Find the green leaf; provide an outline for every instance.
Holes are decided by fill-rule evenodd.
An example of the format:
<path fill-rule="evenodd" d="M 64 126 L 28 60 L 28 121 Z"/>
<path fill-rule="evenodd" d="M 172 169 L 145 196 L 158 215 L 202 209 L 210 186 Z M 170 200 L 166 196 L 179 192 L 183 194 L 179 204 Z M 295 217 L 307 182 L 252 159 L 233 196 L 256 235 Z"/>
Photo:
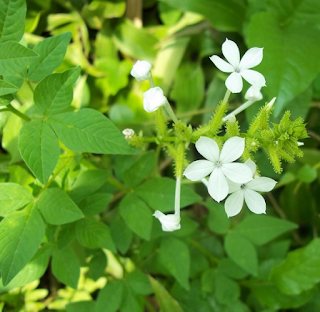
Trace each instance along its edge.
<path fill-rule="evenodd" d="M 229 258 L 224 258 L 220 260 L 218 264 L 218 271 L 227 276 L 234 279 L 243 279 L 249 274 L 239 266 L 232 260 Z"/>
<path fill-rule="evenodd" d="M 66 311 L 69 312 L 94 312 L 95 310 L 95 302 L 93 301 L 80 301 L 76 302 L 68 303 L 66 306 Z"/>
<path fill-rule="evenodd" d="M 15 75 L 24 71 L 29 64 L 39 55 L 30 49 L 29 49 L 18 43 L 10 41 L 0 44 L 0 75 Z"/>
<path fill-rule="evenodd" d="M 0 216 L 5 216 L 11 212 L 20 208 L 24 206 L 33 201 L 33 197 L 29 190 L 22 186 L 18 184 L 14 183 L 10 183 L 6 182 L 7 183 L 0 183 Z"/>
<path fill-rule="evenodd" d="M 100 248 L 105 248 L 115 253 L 115 247 L 110 234 L 109 228 L 104 223 L 96 221 L 92 219 L 83 219 L 76 222 L 76 236 L 81 245 L 87 248 L 93 249 Z"/>
<path fill-rule="evenodd" d="M 225 248 L 228 255 L 233 261 L 246 271 L 251 274 L 257 276 L 258 264 L 257 254 L 255 249 L 251 242 L 245 238 L 240 236 L 236 236 L 235 234 L 228 234 L 225 239 Z"/>
<path fill-rule="evenodd" d="M 290 295 L 296 295 L 312 288 L 320 281 L 320 268 L 319 264 L 320 260 L 320 239 L 316 238 L 310 244 L 305 247 L 297 249 L 289 253 L 286 259 L 279 265 L 274 268 L 271 273 L 271 279 L 283 293 Z"/>
<path fill-rule="evenodd" d="M 172 90 L 171 89 L 170 97 L 176 102 L 177 108 L 178 113 L 185 112 L 198 109 L 202 102 L 204 97 L 204 75 L 200 64 L 185 63 L 177 71 Z"/>
<path fill-rule="evenodd" d="M 12 84 L 6 81 L 2 80 L 0 80 L 0 96 L 1 96 L 17 92 L 19 89 L 19 88 Z"/>
<path fill-rule="evenodd" d="M 71 104 L 73 97 L 73 86 L 79 76 L 80 71 L 80 67 L 76 67 L 60 73 L 52 74 L 43 79 L 36 87 L 34 93 L 34 100 L 35 104 L 38 109 L 44 116 L 48 116 L 56 114 L 61 112 L 65 110 Z"/>
<path fill-rule="evenodd" d="M 80 275 L 80 264 L 78 259 L 69 247 L 60 250 L 56 249 L 53 253 L 51 267 L 52 265 L 52 272 L 55 277 L 61 282 L 70 287 L 76 290 Z"/>
<path fill-rule="evenodd" d="M 146 275 L 140 271 L 132 271 L 127 277 L 126 282 L 127 280 L 127 285 L 131 288 L 134 293 L 142 295 L 148 295 L 152 293 L 153 291 L 152 289 L 149 281 L 147 275 Z"/>
<path fill-rule="evenodd" d="M 118 218 L 111 223 L 110 227 L 111 235 L 116 246 L 119 251 L 123 254 L 125 254 L 128 250 L 131 244 L 133 237 L 133 233 L 128 227 L 124 220 L 122 218 Z"/>
<path fill-rule="evenodd" d="M 304 10 L 299 12 L 300 16 L 294 15 L 288 18 L 282 19 L 277 17 L 276 11 L 272 12 L 261 12 L 252 16 L 248 32 L 248 42 L 250 46 L 260 47 L 264 47 L 264 58 L 258 69 L 265 75 L 268 87 L 266 91 L 270 98 L 277 96 L 275 108 L 275 114 L 278 115 L 283 110 L 287 103 L 293 99 L 307 88 L 317 75 L 320 64 L 320 46 L 312 44 L 319 39 L 320 31 L 315 26 L 306 19 L 301 20 L 301 15 L 305 15 L 314 10 L 313 5 L 309 5 L 309 7 L 305 7 Z M 303 1 L 299 3 L 307 2 L 311 1 Z"/>
<path fill-rule="evenodd" d="M 151 208 L 155 210 L 159 210 L 163 212 L 168 212 L 174 210 L 175 186 L 175 180 L 168 178 L 152 178 L 140 186 L 135 189 L 136 194 L 149 204 Z M 188 187 L 182 185 L 181 190 L 181 208 L 188 206 L 192 204 L 201 200 L 201 197 Z"/>
<path fill-rule="evenodd" d="M 97 298 L 95 311 L 98 312 L 117 312 L 120 307 L 123 299 L 124 287 L 122 280 L 116 280 L 112 282 L 108 282 L 106 286 L 100 291 Z"/>
<path fill-rule="evenodd" d="M 32 203 L 24 209 L 20 211 L 15 211 L 2 220 L 0 224 L 0 267 L 3 285 L 5 286 L 18 274 L 34 255 L 37 251 L 45 233 L 45 226 L 38 210 L 33 208 Z"/>
<path fill-rule="evenodd" d="M 312 167 L 308 164 L 305 164 L 304 166 L 300 168 L 297 174 L 298 179 L 301 181 L 305 183 L 312 183 L 317 177 L 317 170 Z"/>
<path fill-rule="evenodd" d="M 215 29 L 222 31 L 237 32 L 241 32 L 245 16 L 245 7 L 243 3 L 238 1 L 233 0 L 227 1 L 221 0 L 217 0 L 213 1 L 209 0 L 196 1 L 192 0 L 163 0 L 170 5 L 179 9 L 183 11 L 189 11 L 194 12 L 200 14 L 204 16 L 211 22 Z"/>
<path fill-rule="evenodd" d="M 123 312 L 130 312 L 134 311 L 137 312 L 143 312 L 144 310 L 142 305 L 138 300 L 138 298 L 134 296 L 134 295 L 127 287 L 126 290 L 125 294 L 123 298 L 123 303 L 122 303 L 120 311 Z"/>
<path fill-rule="evenodd" d="M 150 151 L 145 153 L 134 162 L 132 166 L 123 173 L 123 177 L 125 184 L 129 187 L 134 187 L 138 185 L 144 181 L 152 172 L 154 168 L 155 164 L 155 155 L 154 151 Z"/>
<path fill-rule="evenodd" d="M 82 211 L 85 215 L 92 216 L 96 215 L 104 211 L 108 205 L 113 196 L 112 194 L 102 193 L 97 193 L 99 194 L 94 194 L 85 198 L 85 199 L 80 202 L 79 206 Z"/>
<path fill-rule="evenodd" d="M 57 67 L 61 65 L 69 43 L 71 38 L 71 32 L 67 32 L 50 38 L 47 38 L 41 41 L 34 46 L 33 51 L 39 54 L 39 58 L 36 59 L 30 66 L 28 70 L 28 78 L 33 81 L 40 81 L 45 77 L 53 72 Z"/>
<path fill-rule="evenodd" d="M 26 2 L 23 0 L 2 0 L 0 7 L 0 43 L 3 43 L 7 41 L 14 41 L 18 42 L 22 38 L 24 31 L 24 24 L 26 12 Z"/>
<path fill-rule="evenodd" d="M 238 234 L 242 235 L 248 239 L 253 243 L 257 245 L 261 245 L 265 244 L 284 233 L 293 230 L 297 228 L 296 224 L 286 220 L 280 219 L 274 217 L 262 215 L 250 215 L 242 221 L 234 229 L 234 235 Z"/>
<path fill-rule="evenodd" d="M 150 239 L 152 224 L 152 213 L 148 207 L 136 194 L 130 193 L 125 196 L 121 202 L 119 207 L 120 211 L 120 215 L 121 215 L 128 226 L 132 231 L 142 238 L 148 240 Z"/>
<path fill-rule="evenodd" d="M 107 265 L 107 258 L 104 252 L 100 250 L 97 250 L 91 259 L 89 263 L 89 269 L 90 277 L 95 281 L 97 281 L 104 273 L 104 271 Z"/>
<path fill-rule="evenodd" d="M 148 277 L 155 294 L 159 305 L 162 312 L 184 312 L 179 304 L 170 294 L 158 281 L 154 279 L 149 275 Z"/>
<path fill-rule="evenodd" d="M 211 200 L 206 202 L 206 205 L 209 210 L 208 225 L 208 226 L 214 233 L 219 234 L 225 234 L 229 230 L 230 224 L 230 220 L 227 215 L 224 209 L 224 205 L 223 204 L 219 204 L 214 201 Z"/>
<path fill-rule="evenodd" d="M 36 202 L 36 206 L 40 211 L 44 218 L 49 224 L 58 225 L 69 223 L 83 218 L 83 214 L 76 204 L 74 203 L 66 193 L 59 188 L 48 188 L 40 195 Z"/>
<path fill-rule="evenodd" d="M 164 239 L 161 244 L 159 254 L 161 262 L 165 268 L 169 271 L 172 276 L 174 276 L 181 286 L 187 290 L 189 290 L 189 284 L 190 262 L 190 255 L 188 247 L 185 243 L 175 238 L 171 237 L 170 238 Z"/>
<path fill-rule="evenodd" d="M 44 120 L 35 120 L 24 124 L 19 134 L 18 141 L 18 145 L 21 156 L 31 171 L 40 182 L 44 184 L 47 182 L 57 163 L 60 153 L 60 149 L 58 141 L 53 131 Z"/>
<path fill-rule="evenodd" d="M 70 112 L 52 116 L 48 119 L 51 126 L 52 126 L 60 140 L 70 149 L 77 152 L 105 153 L 108 154 L 133 154 L 137 152 L 134 149 L 128 145 L 123 135 L 113 123 L 106 117 L 98 111 L 91 109 L 83 109 L 75 113 Z"/>

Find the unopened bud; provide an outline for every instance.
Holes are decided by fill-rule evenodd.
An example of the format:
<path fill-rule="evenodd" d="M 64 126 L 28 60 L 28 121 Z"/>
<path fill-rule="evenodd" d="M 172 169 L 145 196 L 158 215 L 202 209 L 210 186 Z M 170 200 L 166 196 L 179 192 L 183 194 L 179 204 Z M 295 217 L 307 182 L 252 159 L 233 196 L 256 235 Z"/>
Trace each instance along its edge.
<path fill-rule="evenodd" d="M 133 129 L 126 128 L 128 129 L 124 129 L 122 132 L 125 137 L 126 141 L 127 140 L 133 139 L 132 138 L 135 133 Z"/>
<path fill-rule="evenodd" d="M 130 73 L 137 81 L 141 81 L 148 80 L 151 76 L 151 69 L 152 65 L 147 61 L 143 60 L 142 61 L 138 60 L 134 65 Z"/>
<path fill-rule="evenodd" d="M 267 108 L 267 111 L 271 110 L 272 107 L 276 100 L 276 97 L 274 97 L 267 105 L 266 110 Z"/>

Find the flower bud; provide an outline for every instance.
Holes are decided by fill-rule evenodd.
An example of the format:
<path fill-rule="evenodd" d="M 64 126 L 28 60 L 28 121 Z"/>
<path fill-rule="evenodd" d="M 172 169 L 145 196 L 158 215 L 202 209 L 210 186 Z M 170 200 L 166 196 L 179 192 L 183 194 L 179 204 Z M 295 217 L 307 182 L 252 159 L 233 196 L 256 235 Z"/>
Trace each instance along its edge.
<path fill-rule="evenodd" d="M 124 129 L 122 132 L 125 137 L 126 141 L 127 140 L 133 139 L 132 138 L 135 133 L 133 129 L 126 128 L 128 129 Z"/>
<path fill-rule="evenodd" d="M 143 81 L 149 79 L 151 76 L 151 69 L 152 65 L 147 61 L 141 60 L 143 61 L 138 60 L 134 65 L 130 73 L 137 81 Z"/>
<path fill-rule="evenodd" d="M 245 95 L 245 99 L 248 100 L 256 102 L 257 101 L 261 100 L 263 97 L 260 91 L 261 88 L 262 87 L 253 85 L 247 91 Z"/>
<path fill-rule="evenodd" d="M 177 214 L 170 214 L 166 215 L 163 213 L 157 210 L 153 215 L 154 216 L 159 220 L 162 226 L 162 230 L 167 232 L 171 232 L 177 230 L 178 230 L 181 228 L 180 221 L 180 216 Z"/>
<path fill-rule="evenodd" d="M 143 102 L 143 106 L 145 110 L 146 111 L 150 113 L 155 111 L 160 107 L 167 104 L 167 99 L 163 94 L 163 90 L 159 87 L 153 87 L 155 88 L 151 88 L 143 94 L 144 99 Z"/>

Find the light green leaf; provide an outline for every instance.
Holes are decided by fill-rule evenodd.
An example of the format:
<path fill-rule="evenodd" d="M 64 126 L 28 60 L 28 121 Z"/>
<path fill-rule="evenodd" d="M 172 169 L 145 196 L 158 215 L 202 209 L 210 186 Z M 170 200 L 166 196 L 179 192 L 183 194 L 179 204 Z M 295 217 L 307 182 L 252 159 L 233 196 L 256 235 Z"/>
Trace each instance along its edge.
<path fill-rule="evenodd" d="M 129 274 L 128 275 L 126 281 L 127 281 L 127 285 L 131 288 L 134 293 L 142 295 L 148 295 L 152 293 L 153 291 L 152 289 L 149 281 L 147 275 L 146 275 L 140 271 L 134 271 Z"/>
<path fill-rule="evenodd" d="M 184 312 L 179 304 L 161 284 L 156 280 L 150 276 L 148 276 L 150 282 L 156 296 L 157 300 L 158 303 L 162 312 Z"/>
<path fill-rule="evenodd" d="M 245 16 L 245 5 L 241 2 L 233 0 L 228 1 L 220 0 L 210 1 L 212 0 L 203 0 L 199 1 L 189 0 L 165 0 L 168 4 L 179 9 L 183 11 L 187 11 L 194 12 L 200 14 L 204 16 L 211 22 L 215 29 L 223 31 L 232 31 L 241 32 Z"/>
<path fill-rule="evenodd" d="M 257 253 L 254 247 L 250 241 L 245 238 L 238 235 L 232 234 L 228 234 L 225 238 L 225 248 L 228 255 L 233 261 L 246 271 L 251 274 L 257 276 L 258 264 Z"/>
<path fill-rule="evenodd" d="M 318 69 L 320 65 L 320 46 L 313 43 L 318 41 L 320 30 L 308 22 L 308 19 L 302 21 L 294 15 L 283 20 L 279 20 L 275 12 L 260 12 L 252 16 L 248 32 L 248 42 L 250 46 L 259 47 L 264 47 L 264 59 L 257 69 L 265 75 L 268 87 L 266 91 L 270 98 L 277 96 L 275 108 L 275 114 L 278 115 L 283 110 L 287 103 L 306 90 L 318 73 Z M 309 6 L 302 14 L 313 11 L 313 6 Z"/>
<path fill-rule="evenodd" d="M 56 114 L 64 111 L 71 104 L 73 96 L 73 86 L 79 76 L 80 71 L 80 67 L 76 67 L 60 73 L 52 74 L 43 79 L 36 87 L 34 93 L 34 100 L 35 104 L 38 109 L 44 116 L 48 116 Z"/>
<path fill-rule="evenodd" d="M 189 290 L 189 285 L 190 263 L 190 253 L 187 245 L 182 241 L 172 237 L 163 240 L 161 244 L 159 254 L 161 262 L 165 268 L 169 271 L 172 276 L 174 276 L 181 286 L 187 290 Z"/>
<path fill-rule="evenodd" d="M 284 233 L 293 230 L 297 228 L 296 224 L 289 221 L 269 216 L 261 215 L 250 215 L 239 223 L 234 229 L 234 234 L 239 234 L 244 236 L 248 239 L 253 243 L 257 245 L 262 245 L 270 241 Z"/>
<path fill-rule="evenodd" d="M 150 239 L 152 224 L 152 212 L 144 202 L 136 194 L 130 193 L 125 196 L 122 200 L 119 207 L 120 211 L 120 215 L 121 215 L 128 226 L 132 231 L 142 238 L 148 240 Z"/>
<path fill-rule="evenodd" d="M 5 216 L 11 212 L 20 208 L 24 206 L 33 201 L 33 197 L 29 190 L 22 186 L 18 184 L 14 183 L 10 183 L 6 182 L 7 183 L 0 183 L 0 216 Z"/>
<path fill-rule="evenodd" d="M 133 237 L 133 233 L 122 218 L 118 218 L 111 223 L 110 227 L 111 235 L 116 246 L 119 251 L 123 254 L 125 254 L 128 250 L 131 244 Z"/>
<path fill-rule="evenodd" d="M 52 126 L 60 140 L 70 149 L 79 152 L 103 153 L 110 154 L 133 154 L 137 152 L 134 149 L 128 145 L 123 135 L 113 123 L 106 117 L 98 111 L 91 109 L 83 109 L 75 113 L 70 112 L 52 116 L 48 119 L 51 126 Z"/>
<path fill-rule="evenodd" d="M 39 58 L 36 59 L 30 66 L 28 70 L 28 78 L 33 81 L 40 81 L 45 77 L 53 72 L 62 62 L 67 48 L 71 38 L 71 32 L 67 32 L 62 34 L 52 37 L 44 39 L 34 46 L 33 51 L 39 54 Z"/>
<path fill-rule="evenodd" d="M 15 75 L 24 71 L 29 64 L 31 64 L 34 59 L 38 57 L 38 54 L 30 49 L 29 49 L 18 43 L 10 41 L 0 44 L 0 75 Z"/>
<path fill-rule="evenodd" d="M 149 204 L 152 209 L 157 210 L 164 212 L 174 211 L 175 185 L 175 180 L 168 178 L 152 178 L 140 186 L 135 189 L 136 194 Z M 201 197 L 188 187 L 182 185 L 181 190 L 181 208 L 188 206 L 192 204 L 201 200 Z"/>
<path fill-rule="evenodd" d="M 55 277 L 61 282 L 70 287 L 76 289 L 77 287 L 80 275 L 80 264 L 78 259 L 69 247 L 60 250 L 56 249 L 53 254 L 52 259 L 52 272 Z"/>
<path fill-rule="evenodd" d="M 36 206 L 40 211 L 44 218 L 49 224 L 58 225 L 69 223 L 83 218 L 83 214 L 77 206 L 70 198 L 66 193 L 59 188 L 48 188 L 40 195 L 36 202 Z"/>
<path fill-rule="evenodd" d="M 3 43 L 7 41 L 14 41 L 18 42 L 22 38 L 24 31 L 24 24 L 26 12 L 26 2 L 23 0 L 2 0 L 0 7 L 0 43 Z"/>
<path fill-rule="evenodd" d="M 41 183 L 45 184 L 48 180 L 57 163 L 60 153 L 60 149 L 58 141 L 53 131 L 44 120 L 35 120 L 24 124 L 19 134 L 18 143 L 19 150 L 22 157 L 31 171 Z"/>
<path fill-rule="evenodd" d="M 13 212 L 1 221 L 0 226 L 0 267 L 3 285 L 5 286 L 18 274 L 34 255 L 37 251 L 45 233 L 45 225 L 37 209 L 34 209 L 32 204 L 31 204 L 22 210 Z"/>
<path fill-rule="evenodd" d="M 0 80 L 0 96 L 1 96 L 17 92 L 19 89 L 19 88 L 12 84 L 6 81 L 2 80 Z"/>
<path fill-rule="evenodd" d="M 209 210 L 208 225 L 208 226 L 214 233 L 219 234 L 226 234 L 230 226 L 230 220 L 227 215 L 224 209 L 224 205 L 222 204 L 217 203 L 211 200 L 206 202 L 206 205 Z"/>
<path fill-rule="evenodd" d="M 320 260 L 320 239 L 316 238 L 310 244 L 305 247 L 297 249 L 289 253 L 286 259 L 279 265 L 274 268 L 271 272 L 271 279 L 283 293 L 290 295 L 296 295 L 312 288 L 320 281 L 320 268 L 319 264 Z"/>
<path fill-rule="evenodd" d="M 122 280 L 116 280 L 112 282 L 108 282 L 106 286 L 100 291 L 97 298 L 95 311 L 98 312 L 104 311 L 105 312 L 117 312 L 120 307 L 122 302 L 124 290 L 124 286 Z"/>
<path fill-rule="evenodd" d="M 109 228 L 104 223 L 91 219 L 83 219 L 76 222 L 76 236 L 81 245 L 87 248 L 93 249 L 100 248 L 105 248 L 115 252 L 115 247 L 110 234 Z"/>

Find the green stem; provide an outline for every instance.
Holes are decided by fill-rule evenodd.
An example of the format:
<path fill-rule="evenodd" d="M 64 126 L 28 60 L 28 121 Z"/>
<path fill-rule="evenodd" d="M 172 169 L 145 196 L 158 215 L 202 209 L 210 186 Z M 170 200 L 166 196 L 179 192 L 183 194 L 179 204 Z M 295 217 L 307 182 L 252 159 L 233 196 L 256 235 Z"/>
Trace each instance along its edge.
<path fill-rule="evenodd" d="M 154 81 L 152 76 L 151 74 L 149 78 L 148 81 L 149 79 L 150 88 L 154 88 L 155 86 Z"/>
<path fill-rule="evenodd" d="M 178 123 L 179 122 L 173 110 L 172 109 L 171 105 L 168 102 L 165 106 L 164 104 L 164 107 L 168 114 L 174 122 L 174 123 Z"/>
<path fill-rule="evenodd" d="M 221 120 L 224 122 L 226 122 L 232 115 L 235 116 L 241 112 L 254 103 L 255 102 L 250 100 L 244 103 L 240 106 L 225 117 Z"/>
<path fill-rule="evenodd" d="M 16 109 L 10 104 L 8 105 L 7 106 L 8 110 L 10 111 L 16 115 L 24 120 L 29 122 L 30 120 L 31 122 L 31 118 L 30 118 L 26 115 L 22 113 Z"/>
<path fill-rule="evenodd" d="M 5 108 L 1 109 L 0 108 L 0 112 L 11 111 L 9 109 Z"/>
<path fill-rule="evenodd" d="M 227 103 L 231 94 L 231 91 L 227 89 L 227 90 L 224 97 L 223 102 L 223 103 Z"/>

